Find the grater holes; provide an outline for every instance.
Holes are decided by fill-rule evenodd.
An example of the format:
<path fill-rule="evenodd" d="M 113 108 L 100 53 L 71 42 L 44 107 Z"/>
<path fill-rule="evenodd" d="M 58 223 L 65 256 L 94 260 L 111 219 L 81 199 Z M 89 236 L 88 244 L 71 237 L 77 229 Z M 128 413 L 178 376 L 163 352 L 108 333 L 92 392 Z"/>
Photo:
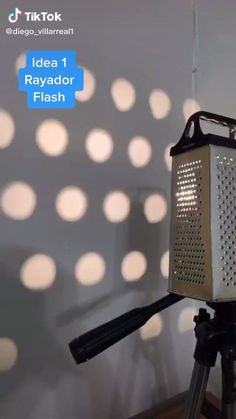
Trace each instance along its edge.
<path fill-rule="evenodd" d="M 202 196 L 202 163 L 200 159 L 194 161 L 181 164 L 177 169 L 176 192 L 176 200 L 177 222 L 176 227 L 177 233 L 174 245 L 174 267 L 173 271 L 175 279 L 193 284 L 203 285 L 205 278 L 205 267 L 204 258 L 205 252 L 201 237 Z"/>
<path fill-rule="evenodd" d="M 236 162 L 231 158 L 217 156 L 217 165 L 216 163 L 217 171 L 217 187 L 218 191 L 217 198 L 217 204 L 219 224 L 219 238 L 220 242 L 219 247 L 220 257 L 220 266 L 222 275 L 221 278 L 223 282 L 226 286 L 236 286 L 236 280 L 235 263 L 236 259 L 235 254 L 236 248 L 235 244 L 236 218 L 236 205 L 234 205 L 236 198 L 235 186 L 236 168 Z"/>

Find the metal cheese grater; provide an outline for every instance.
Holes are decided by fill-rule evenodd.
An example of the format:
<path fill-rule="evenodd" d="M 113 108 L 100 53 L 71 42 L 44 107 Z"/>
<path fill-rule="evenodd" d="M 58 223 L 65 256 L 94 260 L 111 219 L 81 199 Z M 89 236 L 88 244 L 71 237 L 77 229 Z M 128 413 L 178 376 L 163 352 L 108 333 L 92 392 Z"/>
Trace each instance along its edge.
<path fill-rule="evenodd" d="M 194 353 L 195 360 L 185 412 L 185 419 L 198 419 L 202 417 L 218 419 L 236 419 L 236 249 L 236 142 L 234 138 L 236 130 L 236 120 L 205 112 L 198 112 L 188 120 L 183 134 L 177 145 L 170 150 L 173 157 L 172 184 L 172 205 L 169 290 L 170 294 L 151 304 L 143 307 L 138 307 L 73 339 L 69 344 L 72 355 L 76 363 L 80 364 L 92 358 L 142 326 L 155 314 L 183 299 L 185 296 L 206 300 L 206 304 L 215 311 L 212 318 L 205 308 L 200 308 L 198 315 L 194 317 L 195 326 L 194 330 L 197 341 Z M 207 386 L 210 369 L 215 366 L 217 355 L 221 354 L 222 384 L 222 406 L 221 411 L 204 398 Z M 207 122 L 228 130 L 226 136 L 210 133 L 203 133 L 202 124 Z"/>
<path fill-rule="evenodd" d="M 183 134 L 179 142 L 171 149 L 172 161 L 171 222 L 169 291 L 182 295 L 208 301 L 229 301 L 236 300 L 236 142 L 234 138 L 236 126 L 236 120 L 206 112 L 200 111 L 191 116 L 187 123 Z M 201 127 L 202 121 L 219 125 L 229 129 L 228 137 L 210 133 L 204 134 Z"/>

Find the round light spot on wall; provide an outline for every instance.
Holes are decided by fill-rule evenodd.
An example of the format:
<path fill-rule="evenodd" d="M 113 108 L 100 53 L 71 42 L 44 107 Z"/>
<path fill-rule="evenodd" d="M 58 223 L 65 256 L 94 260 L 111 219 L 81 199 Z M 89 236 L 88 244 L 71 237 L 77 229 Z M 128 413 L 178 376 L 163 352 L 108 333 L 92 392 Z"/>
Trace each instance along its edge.
<path fill-rule="evenodd" d="M 144 213 L 148 222 L 153 223 L 161 222 L 166 215 L 167 211 L 167 205 L 166 200 L 162 195 L 158 194 L 152 194 L 145 200 L 144 207 Z"/>
<path fill-rule="evenodd" d="M 155 119 L 162 119 L 166 117 L 169 113 L 171 108 L 171 101 L 167 93 L 164 91 L 160 89 L 156 89 L 151 92 L 149 99 L 149 103 L 151 111 L 152 114 Z"/>
<path fill-rule="evenodd" d="M 52 258 L 44 254 L 36 254 L 31 257 L 25 261 L 21 268 L 20 273 L 20 278 L 24 286 L 29 289 L 36 291 L 44 290 L 50 287 L 53 283 L 55 279 L 56 273 L 56 267 L 54 262 Z"/>
<path fill-rule="evenodd" d="M 68 133 L 66 128 L 63 123 L 58 120 L 53 119 L 49 119 L 42 122 L 38 127 L 36 131 L 36 142 L 40 150 L 44 153 L 50 156 L 58 156 L 64 153 L 66 149 L 68 142 Z"/>
<path fill-rule="evenodd" d="M 169 251 L 167 251 L 162 255 L 161 259 L 160 268 L 161 268 L 161 272 L 164 278 L 168 278 L 169 276 Z"/>
<path fill-rule="evenodd" d="M 119 111 L 127 111 L 131 109 L 135 102 L 136 96 L 135 89 L 131 83 L 128 80 L 121 78 L 115 80 L 112 84 L 111 89 L 111 95 L 114 103 L 116 107 Z"/>
<path fill-rule="evenodd" d="M 16 345 L 13 340 L 7 337 L 1 337 L 0 340 L 0 372 L 8 371 L 9 370 L 13 367 L 16 362 L 18 354 L 18 351 Z"/>
<path fill-rule="evenodd" d="M 69 186 L 62 189 L 57 196 L 56 201 L 56 209 L 60 217 L 65 220 L 71 222 L 77 221 L 83 217 L 87 209 L 87 198 L 84 192 L 80 189 L 74 186 Z"/>
<path fill-rule="evenodd" d="M 81 102 L 85 102 L 90 100 L 92 97 L 95 91 L 96 86 L 96 82 L 94 77 L 92 73 L 88 68 L 84 67 L 84 87 L 83 91 L 77 91 L 75 96 L 77 101 Z"/>
<path fill-rule="evenodd" d="M 131 282 L 139 280 L 145 274 L 147 267 L 147 261 L 145 255 L 138 251 L 132 251 L 126 255 L 122 261 L 121 270 L 122 275 L 126 281 Z"/>
<path fill-rule="evenodd" d="M 195 309 L 191 307 L 186 307 L 188 308 L 184 308 L 181 312 L 178 319 L 178 329 L 180 333 L 183 333 L 189 330 L 193 330 L 195 326 L 193 319 L 196 314 L 196 309 Z"/>
<path fill-rule="evenodd" d="M 104 200 L 103 207 L 104 213 L 107 219 L 111 222 L 116 223 L 121 222 L 125 220 L 129 214 L 130 210 L 130 201 L 127 195 L 121 191 L 113 191 L 106 196 Z"/>
<path fill-rule="evenodd" d="M 104 277 L 106 268 L 105 262 L 102 256 L 96 253 L 90 252 L 92 253 L 87 253 L 82 256 L 81 257 L 76 264 L 75 269 L 75 275 L 78 281 L 85 286 L 89 286 L 97 284 L 101 282 Z"/>
<path fill-rule="evenodd" d="M 20 68 L 24 68 L 26 65 L 26 56 L 25 52 L 24 52 L 20 54 L 16 60 L 15 65 L 15 69 L 17 75 Z"/>
<path fill-rule="evenodd" d="M 15 128 L 14 121 L 12 117 L 8 112 L 3 109 L 0 109 L 0 148 L 5 148 L 10 145 L 13 139 L 15 132 Z"/>
<path fill-rule="evenodd" d="M 34 191 L 31 186 L 25 183 L 17 181 L 9 184 L 5 187 L 1 194 L 1 208 L 4 213 L 9 217 L 17 220 L 21 220 L 29 218 L 33 213 L 35 209 L 36 205 L 36 195 Z"/>
<path fill-rule="evenodd" d="M 106 161 L 110 158 L 113 151 L 113 142 L 111 137 L 108 132 L 102 129 L 95 129 L 91 131 L 90 131 L 86 139 L 85 145 L 88 156 L 94 161 L 98 163 L 102 163 Z"/>
<path fill-rule="evenodd" d="M 164 155 L 164 159 L 166 166 L 169 172 L 170 170 L 171 172 L 172 166 L 172 157 L 170 155 L 170 150 L 175 144 L 176 143 L 171 143 L 165 148 Z"/>
<path fill-rule="evenodd" d="M 130 142 L 128 148 L 128 154 L 131 164 L 135 167 L 140 168 L 138 167 L 143 167 L 145 166 L 150 162 L 152 154 L 152 150 L 151 146 L 149 142 L 146 138 L 142 137 L 134 137 Z"/>
<path fill-rule="evenodd" d="M 186 122 L 192 114 L 200 110 L 200 106 L 198 102 L 194 99 L 189 98 L 184 101 L 183 108 L 183 112 L 185 120 Z"/>
<path fill-rule="evenodd" d="M 155 315 L 151 317 L 145 325 L 141 327 L 140 332 L 140 333 L 142 340 L 147 340 L 152 339 L 160 335 L 163 329 L 163 322 L 161 317 L 159 314 L 155 314 Z"/>

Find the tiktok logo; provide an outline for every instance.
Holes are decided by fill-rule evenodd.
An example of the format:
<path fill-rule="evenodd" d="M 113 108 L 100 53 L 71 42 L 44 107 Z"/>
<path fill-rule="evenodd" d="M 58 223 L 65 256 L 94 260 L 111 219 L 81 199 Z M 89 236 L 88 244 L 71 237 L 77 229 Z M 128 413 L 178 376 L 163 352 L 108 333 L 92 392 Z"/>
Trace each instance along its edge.
<path fill-rule="evenodd" d="M 11 23 L 16 23 L 18 20 L 19 16 L 22 12 L 19 10 L 21 9 L 15 8 L 13 13 L 10 13 L 8 16 L 8 21 Z"/>

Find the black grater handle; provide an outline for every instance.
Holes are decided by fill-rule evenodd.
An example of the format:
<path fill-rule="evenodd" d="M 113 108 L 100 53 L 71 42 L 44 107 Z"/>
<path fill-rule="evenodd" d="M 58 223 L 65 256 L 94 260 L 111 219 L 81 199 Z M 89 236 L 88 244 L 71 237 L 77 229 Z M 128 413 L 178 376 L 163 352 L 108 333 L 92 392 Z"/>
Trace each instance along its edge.
<path fill-rule="evenodd" d="M 210 144 L 221 145 L 223 146 L 236 148 L 236 142 L 233 141 L 235 136 L 236 130 L 236 120 L 228 117 L 204 111 L 200 111 L 195 113 L 189 118 L 187 122 L 182 136 L 179 141 L 175 146 L 171 148 L 170 154 L 173 155 L 178 154 L 193 148 L 199 147 L 203 145 Z M 229 138 L 222 137 L 211 134 L 204 134 L 201 128 L 200 119 L 208 122 L 226 127 L 229 129 Z M 190 132 L 193 128 L 193 133 Z"/>

